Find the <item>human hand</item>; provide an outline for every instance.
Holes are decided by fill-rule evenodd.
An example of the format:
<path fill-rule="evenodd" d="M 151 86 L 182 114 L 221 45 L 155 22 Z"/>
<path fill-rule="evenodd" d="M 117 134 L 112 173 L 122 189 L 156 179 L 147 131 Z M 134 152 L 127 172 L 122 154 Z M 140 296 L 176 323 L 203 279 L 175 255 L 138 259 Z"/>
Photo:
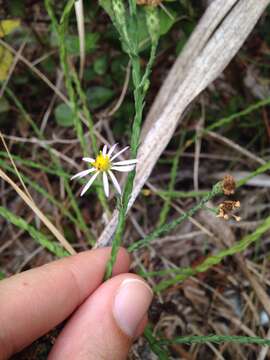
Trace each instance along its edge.
<path fill-rule="evenodd" d="M 57 339 L 49 356 L 48 360 L 86 360 L 97 359 L 120 360 L 126 358 L 133 339 L 141 334 L 147 322 L 147 311 L 152 299 L 152 292 L 147 284 L 136 275 L 128 273 L 130 262 L 128 254 L 124 249 L 120 249 L 111 279 L 102 284 L 105 271 L 106 263 L 110 256 L 110 248 L 105 248 L 85 252 L 56 261 L 11 277 L 0 282 L 0 302 L 1 306 L 0 319 L 0 360 L 6 359 L 13 354 L 19 351 L 72 315 Z"/>

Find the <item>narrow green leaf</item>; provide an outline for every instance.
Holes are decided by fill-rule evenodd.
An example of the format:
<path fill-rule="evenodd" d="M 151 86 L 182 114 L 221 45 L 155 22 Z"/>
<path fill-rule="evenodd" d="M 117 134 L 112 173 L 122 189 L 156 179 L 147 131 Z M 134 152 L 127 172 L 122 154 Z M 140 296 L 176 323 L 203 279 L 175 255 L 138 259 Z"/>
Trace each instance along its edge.
<path fill-rule="evenodd" d="M 158 340 L 158 345 L 185 344 L 204 344 L 208 342 L 217 344 L 226 343 L 251 344 L 256 344 L 262 346 L 270 346 L 270 340 L 258 337 L 238 336 L 226 336 L 218 335 L 212 334 L 214 335 L 198 336 L 187 336 L 179 337 L 172 339 L 164 339 Z"/>
<path fill-rule="evenodd" d="M 30 236 L 42 246 L 51 252 L 58 257 L 64 257 L 69 255 L 59 244 L 55 242 L 50 240 L 41 232 L 25 221 L 25 220 L 18 216 L 14 214 L 4 207 L 0 206 L 0 215 L 4 218 L 9 222 L 21 229 L 28 232 Z"/>

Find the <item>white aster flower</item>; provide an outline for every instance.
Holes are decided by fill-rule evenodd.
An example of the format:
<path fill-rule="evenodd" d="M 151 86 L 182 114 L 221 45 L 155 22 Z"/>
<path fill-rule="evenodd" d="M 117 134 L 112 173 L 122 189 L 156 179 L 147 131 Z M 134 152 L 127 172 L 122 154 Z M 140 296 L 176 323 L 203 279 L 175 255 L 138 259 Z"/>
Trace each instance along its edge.
<path fill-rule="evenodd" d="M 113 153 L 117 145 L 118 144 L 114 144 L 107 152 L 107 145 L 104 145 L 103 150 L 97 155 L 96 159 L 86 157 L 82 160 L 87 162 L 91 165 L 91 169 L 84 170 L 74 175 L 71 179 L 72 180 L 76 178 L 81 178 L 89 174 L 93 174 L 89 181 L 85 185 L 81 193 L 82 197 L 91 186 L 99 174 L 102 174 L 103 180 L 104 191 L 106 196 L 109 196 L 109 177 L 112 182 L 115 188 L 120 195 L 121 193 L 121 189 L 119 184 L 113 172 L 113 171 L 126 172 L 133 171 L 137 163 L 137 159 L 126 160 L 114 162 L 117 157 L 129 148 L 128 146 L 117 152 L 114 156 Z"/>

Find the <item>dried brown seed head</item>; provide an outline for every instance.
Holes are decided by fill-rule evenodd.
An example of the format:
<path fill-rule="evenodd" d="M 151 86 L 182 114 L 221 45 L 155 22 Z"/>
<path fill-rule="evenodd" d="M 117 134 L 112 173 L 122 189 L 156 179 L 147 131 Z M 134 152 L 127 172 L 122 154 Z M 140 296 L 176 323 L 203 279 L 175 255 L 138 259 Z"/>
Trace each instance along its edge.
<path fill-rule="evenodd" d="M 235 179 L 230 175 L 225 175 L 223 179 L 222 186 L 223 191 L 225 195 L 229 195 L 234 194 L 236 186 Z"/>
<path fill-rule="evenodd" d="M 233 214 L 233 213 L 235 210 L 240 208 L 240 201 L 229 200 L 225 200 L 220 204 L 218 205 L 219 209 L 219 213 L 218 213 L 217 217 L 220 217 L 226 220 L 227 220 L 231 217 L 233 217 L 236 221 L 240 221 L 241 219 L 240 217 Z"/>
<path fill-rule="evenodd" d="M 241 221 L 241 217 L 240 216 L 232 215 L 237 222 Z"/>

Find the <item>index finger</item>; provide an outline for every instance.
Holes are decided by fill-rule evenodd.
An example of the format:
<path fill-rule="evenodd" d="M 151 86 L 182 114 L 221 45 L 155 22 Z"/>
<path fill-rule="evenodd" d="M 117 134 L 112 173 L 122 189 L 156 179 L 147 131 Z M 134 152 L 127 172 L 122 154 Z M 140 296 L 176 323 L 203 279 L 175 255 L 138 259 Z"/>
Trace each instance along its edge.
<path fill-rule="evenodd" d="M 105 248 L 85 252 L 53 262 L 49 264 L 22 273 L 0 282 L 0 301 L 1 305 L 0 322 L 0 359 L 5 359 L 11 354 L 20 350 L 37 338 L 47 332 L 68 317 L 98 286 L 102 283 L 105 271 L 106 263 L 110 256 L 111 248 Z M 125 250 L 121 249 L 118 254 L 117 260 L 114 269 L 114 274 L 118 274 L 123 272 L 127 272 L 129 267 L 129 256 Z"/>

